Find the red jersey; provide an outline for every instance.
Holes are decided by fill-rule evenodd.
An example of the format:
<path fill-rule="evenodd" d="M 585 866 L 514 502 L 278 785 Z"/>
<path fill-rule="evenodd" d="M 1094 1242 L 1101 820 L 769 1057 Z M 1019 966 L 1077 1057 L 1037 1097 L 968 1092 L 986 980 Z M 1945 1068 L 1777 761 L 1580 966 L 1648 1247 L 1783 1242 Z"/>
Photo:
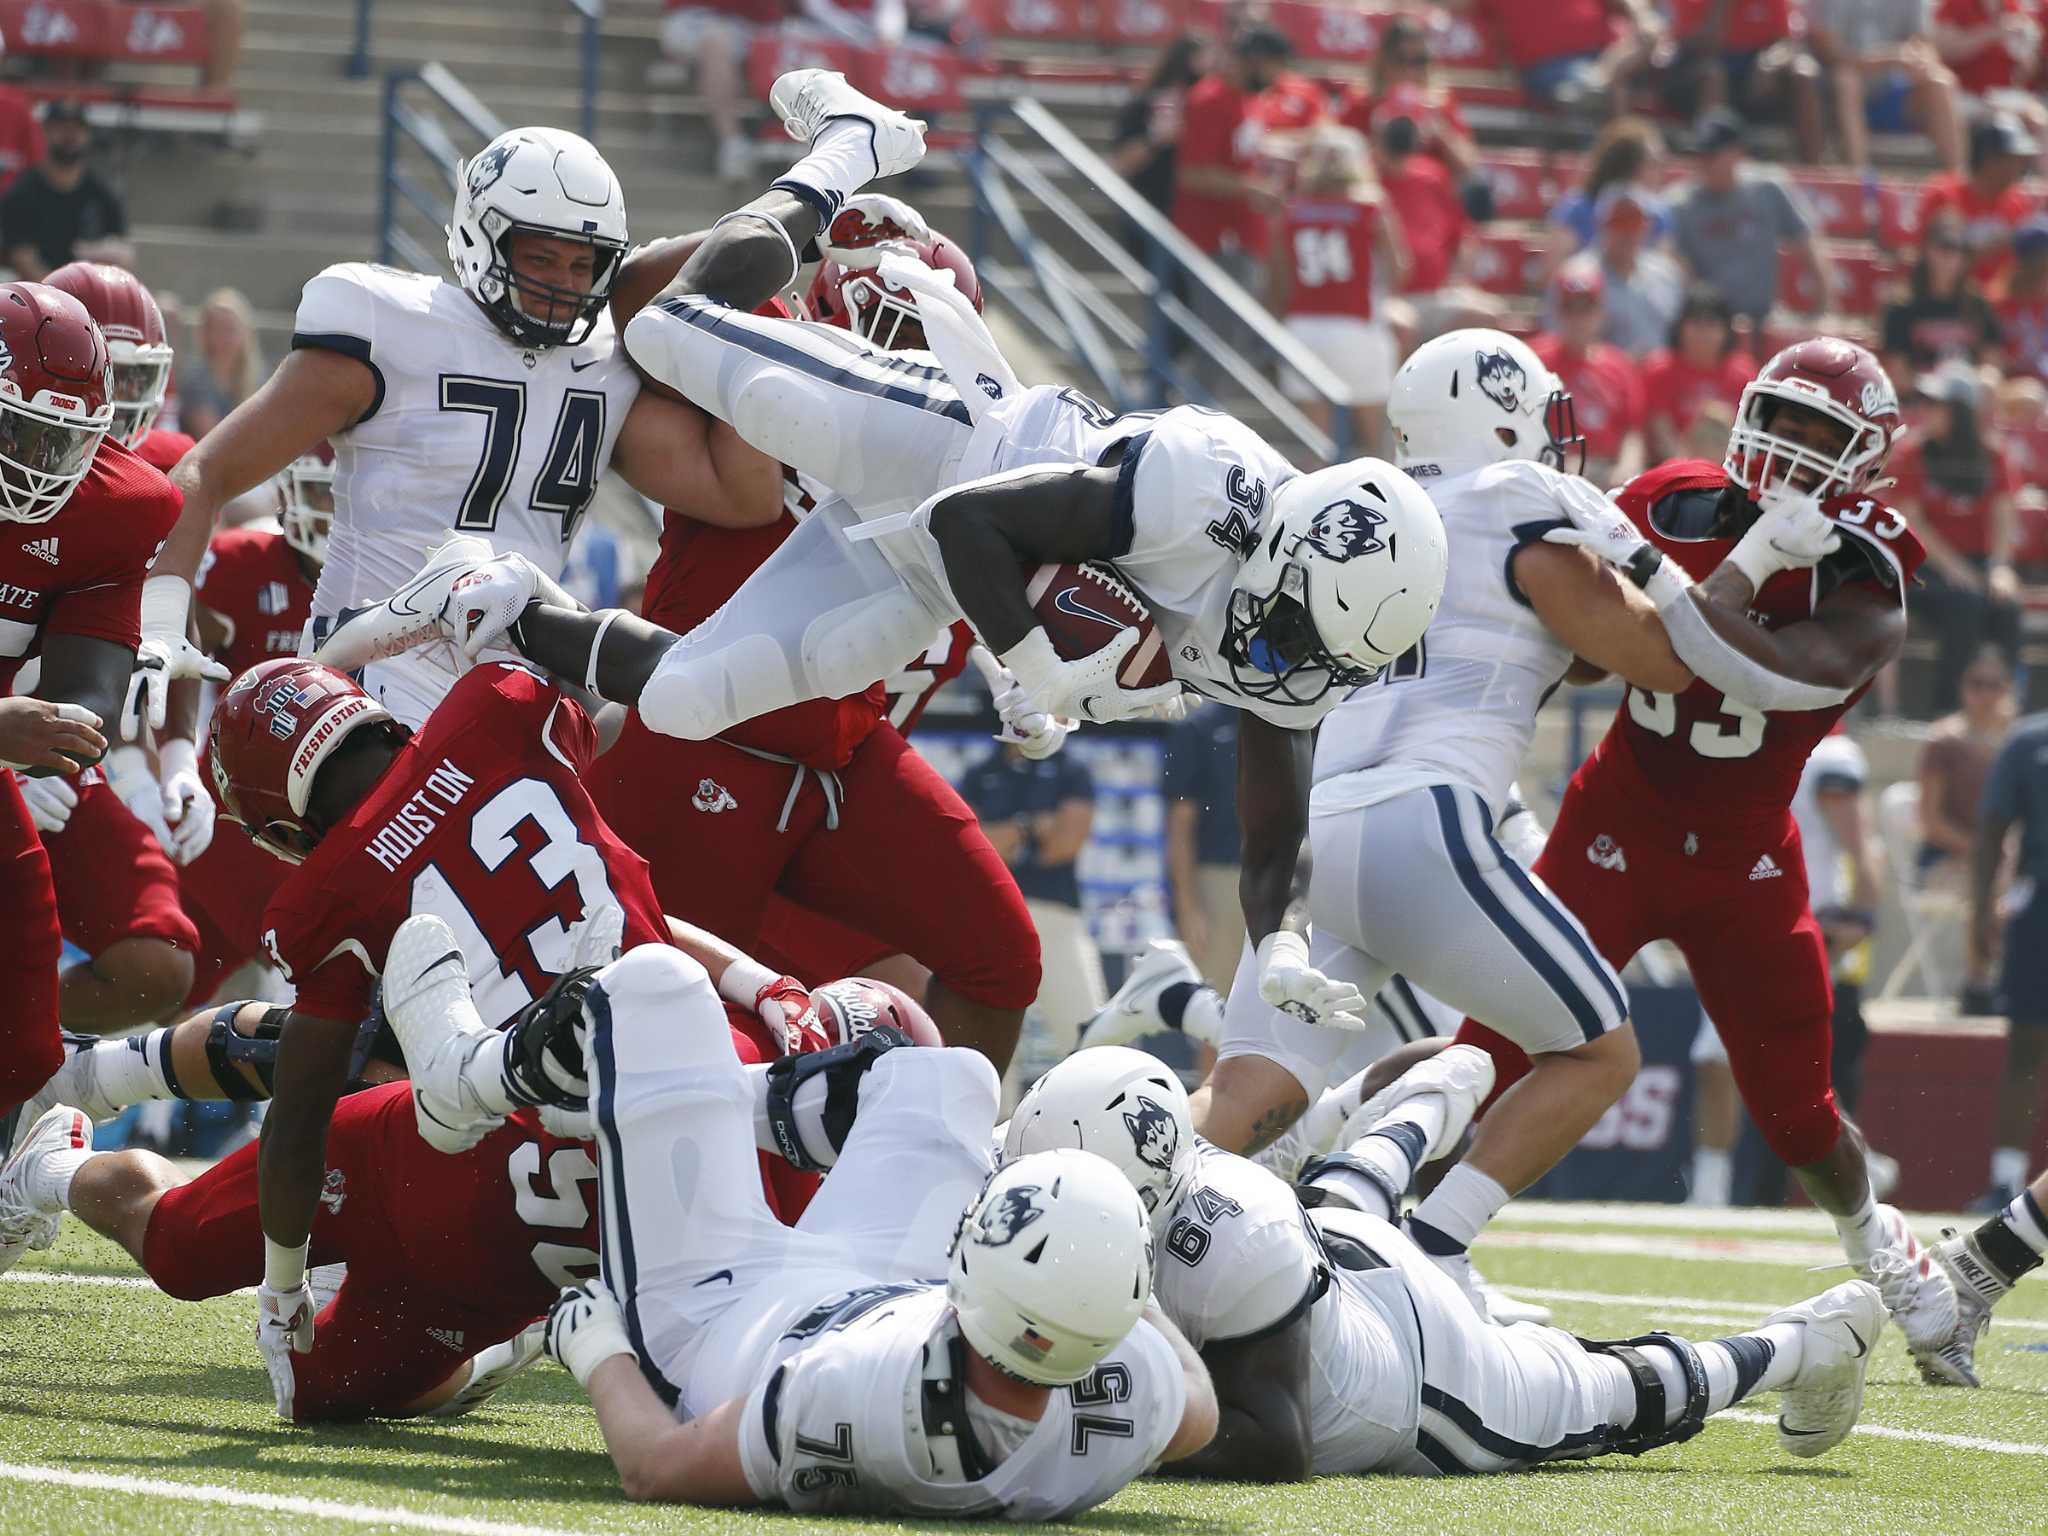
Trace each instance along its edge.
<path fill-rule="evenodd" d="M 1660 351 L 1651 355 L 1641 367 L 1647 418 L 1668 421 L 1680 435 L 1689 430 L 1706 404 L 1717 401 L 1735 409 L 1746 384 L 1755 376 L 1756 363 L 1740 350 L 1728 353 L 1714 367 L 1702 370 L 1689 365 L 1674 351 Z"/>
<path fill-rule="evenodd" d="M 626 946 L 666 941 L 666 927 L 643 860 L 615 837 L 599 815 L 582 783 L 598 753 L 594 728 L 579 706 L 523 666 L 487 662 L 461 678 L 359 804 L 290 875 L 265 910 L 263 942 L 272 960 L 297 989 L 297 1009 L 326 1018 L 365 1017 L 386 950 L 399 924 L 415 912 L 433 911 L 451 923 L 468 964 L 474 1001 L 487 1025 L 499 1025 L 546 990 L 563 968 L 568 929 L 589 907 L 609 898 L 624 908 Z"/>
<path fill-rule="evenodd" d="M 1603 0 L 1556 0 L 1546 5 L 1531 4 L 1528 0 L 1481 0 L 1475 15 L 1517 69 L 1525 71 L 1548 61 L 1572 56 L 1598 54 L 1606 49 L 1616 32 Z"/>
<path fill-rule="evenodd" d="M 2036 197 L 2018 185 L 2008 187 L 1992 198 L 1984 198 L 1962 173 L 1949 172 L 1930 177 L 1924 186 L 1918 214 L 1917 237 L 1922 239 L 1935 218 L 1950 214 L 1959 223 L 1964 239 L 1973 248 L 1992 242 L 1977 258 L 1971 271 L 1979 283 L 1993 284 L 2010 269 L 2013 259 L 2010 243 L 2000 243 L 2030 217 L 2036 207 Z"/>
<path fill-rule="evenodd" d="M 0 696 L 8 693 L 24 659 L 39 654 L 44 635 L 69 634 L 101 639 L 132 649 L 140 640 L 141 587 L 181 509 L 182 496 L 163 475 L 113 440 L 103 442 L 82 481 L 55 516 L 38 523 L 0 522 Z"/>
<path fill-rule="evenodd" d="M 1410 261 L 1402 291 L 1409 293 L 1433 293 L 1447 283 L 1471 221 L 1453 176 L 1443 162 L 1429 155 L 1410 154 L 1380 170 L 1381 186 L 1398 219 L 1408 246 Z"/>
<path fill-rule="evenodd" d="M 930 701 L 943 685 L 963 674 L 977 636 L 963 619 L 941 631 L 931 646 L 903 672 L 886 681 L 886 719 L 905 737 L 913 731 Z"/>
<path fill-rule="evenodd" d="M 1368 319 L 1372 317 L 1373 259 L 1381 221 L 1376 204 L 1358 201 L 1299 198 L 1289 202 L 1283 214 L 1276 258 L 1289 264 L 1290 281 L 1286 315 L 1334 315 Z"/>
<path fill-rule="evenodd" d="M 771 525 L 745 529 L 716 528 L 672 511 L 666 513 L 658 556 L 648 574 L 642 606 L 643 617 L 679 634 L 688 632 L 724 604 L 798 525 L 787 510 Z M 837 700 L 811 699 L 740 723 L 720 738 L 735 745 L 782 756 L 828 772 L 843 768 L 883 715 L 887 698 L 878 684 L 864 693 Z"/>
<path fill-rule="evenodd" d="M 1964 56 L 1943 56 L 1964 91 L 1974 94 L 2024 85 L 2019 61 L 2003 36 L 1983 44 Z M 2005 16 L 2027 16 L 2029 7 L 2021 0 L 1937 0 L 1933 18 L 1935 26 L 1963 30 L 1978 30 Z"/>
<path fill-rule="evenodd" d="M 2016 482 L 2006 450 L 1995 442 L 1986 445 L 1987 473 L 1982 488 L 1971 494 L 1947 488 L 1929 476 L 1925 468 L 1924 441 L 1909 436 L 1889 460 L 1887 468 L 1897 482 L 1889 494 L 1898 502 L 1911 508 L 1916 522 L 1939 536 L 1939 540 L 1966 557 L 1981 558 L 1989 556 L 1993 526 L 1993 502 L 2014 493 Z"/>
<path fill-rule="evenodd" d="M 1433 155 L 1441 155 L 1444 136 L 1449 133 L 1468 140 L 1472 136 L 1455 99 L 1447 90 L 1420 87 L 1428 103 L 1428 115 L 1417 124 L 1421 134 L 1421 149 Z M 1331 115 L 1337 123 L 1371 137 L 1373 113 L 1379 103 L 1361 83 L 1344 84 L 1334 97 Z M 1419 88 L 1411 85 L 1403 88 L 1412 92 Z"/>
<path fill-rule="evenodd" d="M 1759 52 L 1790 36 L 1792 31 L 1791 0 L 1733 0 L 1725 22 L 1721 44 L 1723 52 L 1739 54 Z M 1702 30 L 1717 0 L 1673 0 L 1671 11 L 1671 30 L 1677 40 L 1688 40 Z"/>
<path fill-rule="evenodd" d="M 148 463 L 167 474 L 195 445 L 195 439 L 185 433 L 154 426 L 134 451 Z"/>
<path fill-rule="evenodd" d="M 20 88 L 12 84 L 0 85 L 0 191 L 4 191 L 26 169 L 42 160 L 45 152 L 44 136 L 32 101 Z"/>
<path fill-rule="evenodd" d="M 1629 434 L 1641 428 L 1647 412 L 1642 372 L 1626 351 L 1602 342 L 1582 352 L 1568 349 L 1560 336 L 1546 334 L 1532 338 L 1530 344 L 1540 360 L 1558 376 L 1572 397 L 1578 428 L 1586 439 L 1589 458 L 1610 461 L 1619 454 Z"/>
<path fill-rule="evenodd" d="M 226 637 L 215 656 L 236 675 L 265 659 L 296 654 L 315 590 L 296 553 L 279 532 L 250 527 L 221 529 L 211 540 L 194 582 L 195 597 L 226 627 Z"/>
<path fill-rule="evenodd" d="M 1669 806 L 1675 825 L 1750 828 L 1787 819 L 1807 757 L 1862 694 L 1862 688 L 1840 705 L 1818 710 L 1765 712 L 1728 700 L 1708 683 L 1697 679 L 1683 694 L 1672 695 L 1631 688 L 1608 733 L 1580 773 L 1582 782 L 1635 803 Z M 1773 630 L 1808 619 L 1832 592 L 1852 584 L 1892 592 L 1901 602 L 1924 558 L 1922 546 L 1902 516 L 1871 497 L 1841 497 L 1823 505 L 1843 535 L 1841 548 L 1812 570 L 1780 571 L 1752 599 L 1751 616 Z M 1709 575 L 1735 545 L 1722 494 L 1731 482 L 1720 466 L 1698 460 L 1670 462 L 1633 478 L 1615 500 L 1655 544 L 1697 580 Z"/>
<path fill-rule="evenodd" d="M 1239 175 L 1249 175 L 1260 124 L 1248 119 L 1248 98 L 1227 79 L 1213 74 L 1195 83 L 1186 94 L 1176 164 L 1183 171 L 1192 168 L 1223 168 Z M 1175 191 L 1171 212 L 1172 223 L 1204 252 L 1213 256 L 1230 234 L 1252 252 L 1263 250 L 1263 243 L 1252 243 L 1252 233 L 1262 226 L 1240 197 L 1192 190 L 1182 175 Z"/>
<path fill-rule="evenodd" d="M 2048 294 L 2031 298 L 2006 297 L 1996 304 L 2001 326 L 2002 342 L 2010 368 L 2048 381 Z"/>

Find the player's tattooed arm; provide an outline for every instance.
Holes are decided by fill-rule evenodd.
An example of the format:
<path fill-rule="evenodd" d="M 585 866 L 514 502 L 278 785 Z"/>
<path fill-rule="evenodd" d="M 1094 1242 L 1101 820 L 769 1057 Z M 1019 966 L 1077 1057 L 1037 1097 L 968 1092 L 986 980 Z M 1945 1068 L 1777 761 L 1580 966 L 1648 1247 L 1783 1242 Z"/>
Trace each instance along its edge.
<path fill-rule="evenodd" d="M 1307 1308 L 1277 1331 L 1248 1341 L 1213 1342 L 1200 1353 L 1212 1380 L 1219 1409 L 1216 1435 L 1205 1448 L 1176 1465 L 1180 1475 L 1265 1482 L 1297 1481 L 1308 1477 L 1312 1469 L 1311 1423 L 1308 1403 L 1310 1324 Z"/>
<path fill-rule="evenodd" d="M 986 646 L 1000 657 L 1039 625 L 1025 594 L 1026 572 L 1040 563 L 1114 559 L 1126 551 L 1128 523 L 1119 518 L 1118 467 L 1075 464 L 1015 470 L 958 486 L 932 500 L 927 523 L 943 557 L 946 576 L 963 613 Z"/>
<path fill-rule="evenodd" d="M 76 704 L 94 713 L 108 727 L 120 715 L 134 661 L 134 649 L 103 639 L 67 634 L 46 635 L 42 652 L 42 675 L 34 695 L 51 702 Z M 97 756 L 76 758 L 85 767 L 99 760 Z"/>
<path fill-rule="evenodd" d="M 1271 933 L 1289 925 L 1288 912 L 1306 828 L 1312 745 L 1310 733 L 1278 727 L 1246 711 L 1239 714 L 1237 781 L 1237 801 L 1242 840 L 1240 898 L 1250 939 L 1255 946 Z"/>
<path fill-rule="evenodd" d="M 259 1212 L 264 1235 L 282 1248 L 298 1247 L 308 1240 L 324 1175 L 327 1132 L 333 1109 L 346 1081 L 359 1022 L 294 1012 L 283 1021 L 275 1061 L 271 1109 L 264 1119 L 259 1158 Z"/>

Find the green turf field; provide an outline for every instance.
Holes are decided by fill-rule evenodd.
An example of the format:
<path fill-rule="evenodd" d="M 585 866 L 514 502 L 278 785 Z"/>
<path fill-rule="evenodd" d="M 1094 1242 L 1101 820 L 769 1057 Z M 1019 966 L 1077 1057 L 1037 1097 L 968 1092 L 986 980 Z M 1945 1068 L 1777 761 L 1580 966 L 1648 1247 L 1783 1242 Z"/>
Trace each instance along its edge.
<path fill-rule="evenodd" d="M 266 1376 L 250 1339 L 251 1297 L 191 1305 L 160 1298 L 119 1251 L 70 1224 L 55 1250 L 30 1257 L 0 1285 L 0 1532 L 193 1536 L 359 1531 L 622 1533 L 816 1525 L 782 1516 L 706 1514 L 623 1504 L 592 1418 L 567 1374 L 543 1362 L 467 1421 L 299 1431 L 274 1421 Z M 1136 1486 L 1080 1524 L 1094 1530 L 1193 1536 L 1245 1532 L 1362 1536 L 1369 1532 L 1754 1532 L 1759 1533 L 2043 1530 L 2037 1503 L 2048 1456 L 2048 1281 L 2036 1280 L 2009 1299 L 1979 1351 L 1985 1389 L 1975 1393 L 1922 1387 L 1893 1331 L 1874 1365 L 1862 1428 L 1829 1458 L 1795 1463 L 1776 1451 L 1767 1396 L 1680 1448 L 1499 1478 L 1450 1481 L 1335 1479 L 1280 1489 L 1158 1481 Z M 1662 1326 L 1700 1338 L 1730 1331 L 1844 1276 L 1808 1271 L 1839 1258 L 1828 1227 L 1808 1216 L 1721 1213 L 1712 1221 L 1681 1209 L 1513 1207 L 1479 1254 L 1492 1278 L 1555 1304 L 1561 1324 L 1597 1337 Z"/>

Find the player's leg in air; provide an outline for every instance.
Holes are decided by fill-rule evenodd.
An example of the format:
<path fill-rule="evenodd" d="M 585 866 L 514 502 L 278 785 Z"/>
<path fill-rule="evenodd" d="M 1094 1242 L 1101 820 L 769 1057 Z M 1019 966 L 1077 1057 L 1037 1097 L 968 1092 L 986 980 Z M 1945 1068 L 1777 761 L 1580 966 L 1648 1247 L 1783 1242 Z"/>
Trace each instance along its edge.
<path fill-rule="evenodd" d="M 1953 1337 L 1937 1351 L 1943 1367 L 1938 1380 L 1972 1387 L 1979 1385 L 1974 1357 L 1977 1340 L 1989 1323 L 1991 1311 L 2024 1275 L 2040 1267 L 2048 1250 L 2048 1170 L 2037 1176 L 2002 1210 L 1969 1233 L 1948 1232 L 1933 1252 L 1954 1283 L 1958 1304 L 1958 1323 Z"/>

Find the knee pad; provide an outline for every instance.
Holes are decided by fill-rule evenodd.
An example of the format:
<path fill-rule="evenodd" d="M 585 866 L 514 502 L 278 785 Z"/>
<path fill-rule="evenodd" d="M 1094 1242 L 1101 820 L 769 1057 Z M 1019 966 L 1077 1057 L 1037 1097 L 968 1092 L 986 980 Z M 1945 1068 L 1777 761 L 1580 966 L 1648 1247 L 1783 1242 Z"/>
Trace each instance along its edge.
<path fill-rule="evenodd" d="M 644 723 L 657 734 L 698 742 L 715 737 L 754 715 L 798 698 L 791 665 L 774 636 L 756 633 L 734 633 L 721 641 L 716 631 L 699 628 L 669 651 L 644 686 L 636 707 Z"/>
<path fill-rule="evenodd" d="M 776 1145 L 784 1159 L 799 1170 L 822 1173 L 831 1167 L 843 1148 L 857 1118 L 861 1079 L 883 1054 L 909 1043 L 893 1026 L 878 1024 L 852 1041 L 824 1050 L 783 1057 L 768 1066 L 765 1111 Z M 823 1078 L 823 1104 L 817 1120 L 830 1149 L 827 1157 L 801 1132 L 796 1097 L 807 1084 Z"/>
<path fill-rule="evenodd" d="M 1703 1429 L 1708 1411 L 1709 1385 L 1705 1367 L 1694 1344 L 1668 1333 L 1655 1332 L 1626 1340 L 1608 1341 L 1577 1340 L 1590 1353 L 1609 1355 L 1624 1364 L 1636 1387 L 1638 1410 L 1633 1425 L 1619 1426 L 1600 1449 L 1632 1456 L 1692 1438 Z M 1662 1347 L 1676 1356 L 1686 1383 L 1686 1403 L 1678 1418 L 1667 1426 L 1668 1398 L 1661 1376 L 1640 1351 L 1645 1347 Z"/>
<path fill-rule="evenodd" d="M 214 1014 L 205 1043 L 208 1064 L 217 1085 L 231 1101 L 253 1101 L 267 1098 L 273 1089 L 276 1058 L 283 1020 L 291 1013 L 288 1007 L 266 1006 L 252 1035 L 244 1035 L 235 1030 L 232 1023 L 241 1009 L 250 1005 L 251 999 L 223 1004 Z M 262 1091 L 252 1088 L 238 1066 L 251 1068 L 262 1083 Z M 360 1068 L 352 1067 L 351 1078 Z"/>
<path fill-rule="evenodd" d="M 789 367 L 767 366 L 751 370 L 730 401 L 730 424 L 751 447 L 824 481 L 842 494 L 857 495 L 861 488 L 853 471 L 857 465 L 841 465 L 839 432 L 832 404 L 813 380 Z"/>
<path fill-rule="evenodd" d="M 1339 1152 L 1310 1158 L 1299 1170 L 1294 1189 L 1300 1204 L 1306 1209 L 1330 1206 L 1342 1209 L 1357 1208 L 1356 1203 L 1337 1185 L 1323 1185 L 1316 1182 L 1320 1175 L 1329 1172 L 1349 1173 L 1364 1179 L 1384 1197 L 1391 1220 L 1398 1220 L 1408 1191 L 1395 1187 L 1393 1180 L 1384 1170 L 1348 1152 Z"/>

